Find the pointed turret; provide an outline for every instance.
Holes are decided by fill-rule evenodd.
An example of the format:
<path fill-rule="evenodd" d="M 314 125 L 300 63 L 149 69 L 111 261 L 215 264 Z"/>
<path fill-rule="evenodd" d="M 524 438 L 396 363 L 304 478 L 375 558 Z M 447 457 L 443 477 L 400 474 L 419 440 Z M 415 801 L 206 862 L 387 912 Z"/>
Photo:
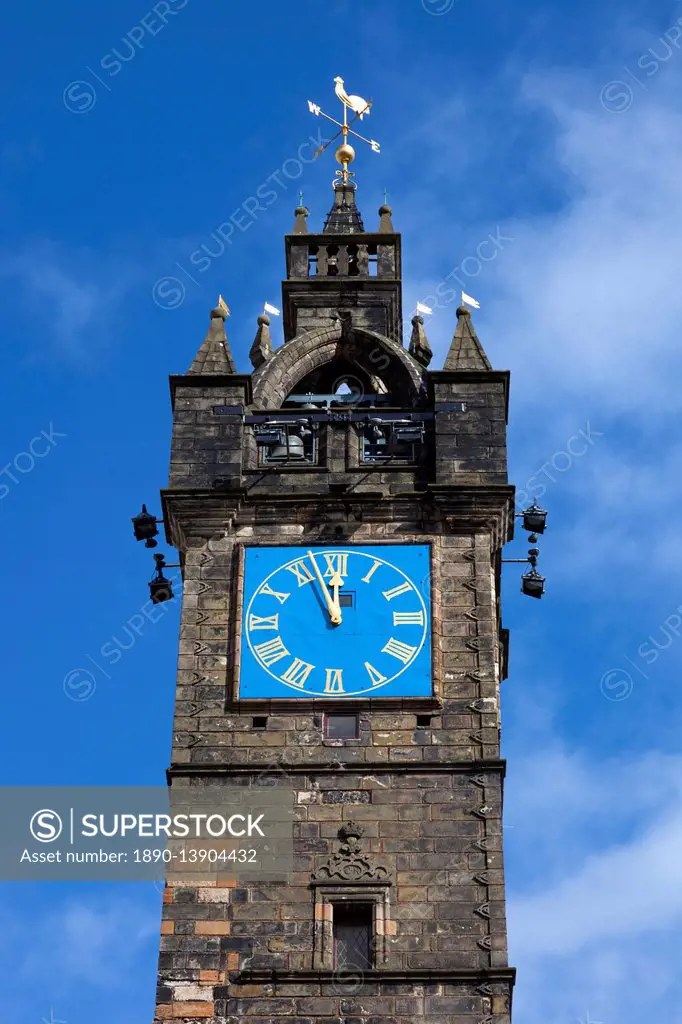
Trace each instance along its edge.
<path fill-rule="evenodd" d="M 271 321 L 265 313 L 258 317 L 258 329 L 252 346 L 249 353 L 249 357 L 254 369 L 258 369 L 266 362 L 270 359 L 273 353 L 273 349 L 269 327 Z"/>
<path fill-rule="evenodd" d="M 365 232 L 362 219 L 355 202 L 356 185 L 350 181 L 345 183 L 341 180 L 335 180 L 334 185 L 334 202 L 327 217 L 324 227 L 324 233 L 339 234 L 349 234 Z"/>
<path fill-rule="evenodd" d="M 308 234 L 308 229 L 307 218 L 309 214 L 309 210 L 301 204 L 295 209 L 295 221 L 292 234 L 297 235 L 303 235 Z"/>
<path fill-rule="evenodd" d="M 209 327 L 205 338 L 188 372 L 192 374 L 232 374 L 236 371 L 225 329 L 225 321 L 228 315 L 227 307 L 223 303 L 211 310 Z"/>
<path fill-rule="evenodd" d="M 384 233 L 395 233 L 392 221 L 392 208 L 385 202 L 379 209 L 380 221 L 379 232 Z"/>
<path fill-rule="evenodd" d="M 448 355 L 444 365 L 444 370 L 461 370 L 470 371 L 493 370 L 484 350 L 478 338 L 472 322 L 470 310 L 464 306 L 460 306 L 457 311 L 458 322 Z"/>
<path fill-rule="evenodd" d="M 409 348 L 409 354 L 425 367 L 429 365 L 433 356 L 432 350 L 429 343 L 424 330 L 424 321 L 422 315 L 415 315 L 412 319 L 413 328 Z"/>

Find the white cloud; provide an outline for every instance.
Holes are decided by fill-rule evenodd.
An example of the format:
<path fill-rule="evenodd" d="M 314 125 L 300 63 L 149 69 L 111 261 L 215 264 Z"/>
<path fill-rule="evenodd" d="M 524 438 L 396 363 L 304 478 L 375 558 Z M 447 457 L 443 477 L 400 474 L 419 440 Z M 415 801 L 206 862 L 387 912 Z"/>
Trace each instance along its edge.
<path fill-rule="evenodd" d="M 128 293 L 137 272 L 129 262 L 108 257 L 96 258 L 91 252 L 70 250 L 53 242 L 42 239 L 25 243 L 21 249 L 0 251 L 0 282 L 4 283 L 4 303 L 14 312 L 23 328 L 26 356 L 34 362 L 56 355 L 79 363 L 84 369 L 96 364 L 97 359 L 112 336 L 114 317 L 124 296 Z"/>
<path fill-rule="evenodd" d="M 552 921 L 552 927 L 542 940 L 542 956 L 565 955 L 581 951 L 596 941 L 617 941 L 624 933 L 632 937 L 682 924 L 682 858 L 671 855 L 682 848 L 682 802 L 678 799 L 669 811 L 632 842 L 588 856 L 572 875 L 547 891 L 509 904 L 518 955 L 533 954 L 536 949 L 539 921 Z"/>
<path fill-rule="evenodd" d="M 676 434 L 682 361 L 679 330 L 682 314 L 679 268 L 682 263 L 682 117 L 677 100 L 682 79 L 682 58 L 665 65 L 648 84 L 648 92 L 635 91 L 631 108 L 620 115 L 604 109 L 599 96 L 608 78 L 578 72 L 537 74 L 525 80 L 519 97 L 508 106 L 519 113 L 511 138 L 497 137 L 499 148 L 516 145 L 521 130 L 538 162 L 535 171 L 545 211 L 499 220 L 501 232 L 513 239 L 476 277 L 463 278 L 466 289 L 483 303 L 473 320 L 494 366 L 511 369 L 511 474 L 520 491 L 543 464 L 534 488 L 552 514 L 551 547 L 543 548 L 543 564 L 563 586 L 592 569 L 591 591 L 652 573 L 675 576 L 682 552 L 677 494 L 682 457 Z M 492 218 L 459 224 L 457 246 L 449 266 L 441 262 L 428 278 L 433 265 L 427 258 L 406 286 L 406 309 L 432 293 L 447 272 L 475 250 L 477 243 L 498 227 Z M 564 459 L 557 472 L 550 462 L 567 438 L 588 422 L 604 436 L 566 471 Z M 433 366 L 441 365 L 455 326 L 455 300 L 426 323 L 435 357 Z M 469 125 L 458 104 L 451 105 L 460 123 L 456 135 L 439 136 L 444 164 L 456 163 L 462 137 L 470 141 Z M 428 218 L 438 196 L 441 223 L 452 225 L 451 197 L 435 180 Z M 440 246 L 429 234 L 429 252 L 453 251 L 449 232 Z M 461 184 L 462 208 L 467 213 L 467 190 L 477 191 L 473 181 Z M 482 114 L 475 101 L 468 118 L 480 125 Z M 409 238 L 420 233 L 419 222 L 408 220 Z M 641 39 L 632 52 L 641 53 Z"/>
<path fill-rule="evenodd" d="M 678 109 L 676 89 L 682 79 L 681 69 L 671 67 L 655 81 L 656 88 L 621 115 L 607 112 L 600 103 L 601 81 L 575 75 L 550 74 L 526 79 L 520 110 L 526 119 L 541 113 L 554 137 L 554 148 L 543 146 L 542 158 L 553 173 L 555 187 L 564 198 L 558 209 L 500 224 L 505 234 L 513 238 L 497 260 L 487 265 L 478 279 L 468 279 L 472 293 L 485 300 L 476 320 L 494 365 L 514 367 L 514 400 L 546 407 L 568 398 L 586 412 L 625 413 L 642 418 L 677 408 L 677 382 L 682 362 L 677 333 L 682 314 L 682 292 L 678 281 L 682 250 L 682 115 Z M 458 255 L 460 260 L 497 225 L 468 223 L 462 227 Z M 454 321 L 454 306 L 433 321 L 434 334 L 442 338 L 439 350 L 448 342 Z M 410 291 L 427 294 L 440 278 L 410 282 Z"/>
<path fill-rule="evenodd" d="M 533 856 L 525 858 L 533 873 L 521 879 L 525 892 L 509 893 L 508 911 L 511 961 L 519 968 L 519 990 L 516 1011 L 528 1024 L 539 1024 L 549 1016 L 556 1021 L 585 1019 L 587 1007 L 593 1020 L 607 1024 L 663 1017 L 677 979 L 677 947 L 682 918 L 682 859 L 677 855 L 682 841 L 682 758 L 650 751 L 638 758 L 599 760 L 552 746 L 528 758 L 512 757 L 506 819 L 516 827 L 514 833 L 506 833 L 508 848 L 516 842 Z"/>
<path fill-rule="evenodd" d="M 121 978 L 134 966 L 148 943 L 157 944 L 160 925 L 160 909 L 146 901 L 110 896 L 87 899 L 72 899 L 56 905 L 52 904 L 49 913 L 35 917 L 28 912 L 18 916 L 11 906 L 3 908 L 3 919 L 8 933 L 6 958 L 11 952 L 15 977 L 23 983 L 42 974 L 46 964 L 50 964 L 50 983 L 45 989 L 55 995 L 66 994 L 81 983 L 108 988 L 119 988 Z"/>

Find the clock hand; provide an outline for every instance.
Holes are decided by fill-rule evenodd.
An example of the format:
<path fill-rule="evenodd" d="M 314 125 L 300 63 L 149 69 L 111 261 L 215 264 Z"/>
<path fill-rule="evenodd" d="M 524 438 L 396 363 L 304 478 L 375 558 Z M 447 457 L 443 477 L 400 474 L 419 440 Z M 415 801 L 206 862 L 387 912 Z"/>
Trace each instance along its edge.
<path fill-rule="evenodd" d="M 323 578 L 311 550 L 307 552 L 310 559 L 325 599 L 332 624 L 337 625 L 341 623 L 342 619 L 340 610 L 331 597 L 328 589 L 324 582 Z"/>
<path fill-rule="evenodd" d="M 329 585 L 333 591 L 333 600 L 340 617 L 341 611 L 339 599 L 339 588 L 343 586 L 344 582 L 343 578 L 339 572 L 336 572 L 329 581 Z"/>

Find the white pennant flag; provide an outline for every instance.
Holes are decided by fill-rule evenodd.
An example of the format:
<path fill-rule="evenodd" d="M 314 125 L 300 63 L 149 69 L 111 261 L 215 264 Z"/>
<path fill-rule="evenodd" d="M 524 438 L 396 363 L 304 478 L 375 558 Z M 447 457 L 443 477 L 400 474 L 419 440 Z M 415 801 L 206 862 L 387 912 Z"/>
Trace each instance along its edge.
<path fill-rule="evenodd" d="M 463 292 L 462 293 L 462 303 L 466 304 L 475 309 L 480 309 L 480 303 L 475 299 Z"/>
<path fill-rule="evenodd" d="M 433 313 L 432 308 L 417 301 L 416 308 L 417 313 L 427 315 L 432 315 Z"/>
<path fill-rule="evenodd" d="M 266 302 L 264 304 L 264 312 L 275 316 L 280 316 L 280 310 Z"/>

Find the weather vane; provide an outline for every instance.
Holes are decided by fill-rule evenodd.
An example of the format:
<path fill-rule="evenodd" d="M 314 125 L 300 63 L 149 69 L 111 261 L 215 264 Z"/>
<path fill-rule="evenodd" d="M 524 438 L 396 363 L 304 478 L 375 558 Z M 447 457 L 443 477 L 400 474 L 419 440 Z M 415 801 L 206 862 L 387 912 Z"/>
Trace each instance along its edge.
<path fill-rule="evenodd" d="M 338 76 L 334 79 L 336 96 L 340 99 L 343 105 L 343 124 L 321 110 L 320 106 L 308 100 L 309 111 L 317 116 L 322 116 L 339 127 L 338 131 L 335 136 L 319 148 L 314 154 L 315 159 L 342 134 L 343 142 L 338 148 L 335 155 L 342 169 L 336 172 L 340 177 L 344 185 L 347 184 L 349 175 L 348 167 L 355 157 L 355 151 L 348 141 L 348 136 L 352 135 L 369 145 L 374 152 L 380 153 L 380 144 L 375 140 L 366 138 L 352 129 L 351 125 L 369 115 L 371 111 L 372 101 L 367 101 L 356 95 L 350 95 L 345 91 L 343 79 Z M 355 115 L 349 122 L 348 118 L 349 110 Z"/>

